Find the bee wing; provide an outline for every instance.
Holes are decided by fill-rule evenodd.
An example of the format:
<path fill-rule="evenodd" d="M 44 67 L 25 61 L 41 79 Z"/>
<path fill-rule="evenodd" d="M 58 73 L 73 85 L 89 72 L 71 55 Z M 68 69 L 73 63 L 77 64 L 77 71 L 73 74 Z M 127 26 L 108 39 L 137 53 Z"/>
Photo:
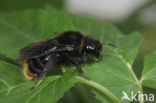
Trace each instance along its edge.
<path fill-rule="evenodd" d="M 18 60 L 22 60 L 31 58 L 35 56 L 42 55 L 40 54 L 45 54 L 45 51 L 52 48 L 56 48 L 58 46 L 58 42 L 56 40 L 52 39 L 47 39 L 49 40 L 46 40 L 39 42 L 31 44 L 21 49 L 19 53 L 21 55 L 16 59 Z"/>
<path fill-rule="evenodd" d="M 46 54 L 54 52 L 64 51 L 68 50 L 69 51 L 74 49 L 74 45 L 61 45 L 56 41 L 58 40 L 53 39 L 50 39 L 46 40 L 32 44 L 31 44 L 20 50 L 19 54 L 21 55 L 16 59 L 19 60 L 30 59 L 46 55 Z"/>

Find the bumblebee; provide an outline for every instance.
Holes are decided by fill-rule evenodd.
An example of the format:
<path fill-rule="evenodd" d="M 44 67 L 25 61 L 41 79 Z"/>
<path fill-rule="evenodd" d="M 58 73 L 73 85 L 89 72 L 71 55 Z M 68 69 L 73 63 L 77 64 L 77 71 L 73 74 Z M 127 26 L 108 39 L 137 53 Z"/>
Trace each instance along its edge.
<path fill-rule="evenodd" d="M 61 34 L 56 36 L 56 37 L 41 41 L 41 42 L 34 43 L 29 45 L 22 49 L 21 49 L 19 53 L 21 55 L 16 59 L 18 60 L 22 60 L 24 61 L 24 65 L 23 69 L 25 77 L 30 80 L 33 80 L 38 77 L 39 78 L 37 84 L 32 88 L 34 88 L 38 87 L 45 77 L 48 71 L 53 68 L 54 65 L 64 65 L 68 66 L 72 65 L 76 66 L 77 69 L 80 74 L 80 75 L 84 76 L 82 71 L 81 66 L 87 62 L 88 57 L 96 57 L 100 62 L 102 58 L 102 43 L 99 42 L 99 41 L 92 38 L 88 36 L 84 36 L 82 33 L 73 31 L 68 31 Z"/>

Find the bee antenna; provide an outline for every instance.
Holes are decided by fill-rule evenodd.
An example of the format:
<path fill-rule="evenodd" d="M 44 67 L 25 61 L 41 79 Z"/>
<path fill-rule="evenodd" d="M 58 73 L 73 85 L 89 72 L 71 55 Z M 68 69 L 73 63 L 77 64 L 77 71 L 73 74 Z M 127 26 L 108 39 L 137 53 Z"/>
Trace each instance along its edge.
<path fill-rule="evenodd" d="M 108 45 L 116 48 L 120 48 L 116 45 L 111 43 L 102 43 L 102 45 Z"/>

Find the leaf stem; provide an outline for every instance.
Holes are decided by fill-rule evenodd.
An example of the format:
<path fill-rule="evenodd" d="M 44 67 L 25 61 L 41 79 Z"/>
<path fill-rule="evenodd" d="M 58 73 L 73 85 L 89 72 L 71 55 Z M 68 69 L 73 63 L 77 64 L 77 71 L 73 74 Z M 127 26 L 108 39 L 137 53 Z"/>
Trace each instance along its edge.
<path fill-rule="evenodd" d="M 142 81 L 139 81 L 138 85 L 139 87 L 139 91 L 143 94 Z M 141 96 L 143 97 L 139 99 L 141 99 L 140 103 L 145 103 L 144 98 L 144 96 Z"/>
<path fill-rule="evenodd" d="M 99 84 L 93 81 L 85 79 L 79 76 L 76 76 L 76 79 L 80 82 L 95 88 L 100 91 L 106 95 L 111 98 L 114 103 L 121 103 L 121 101 L 107 89 Z"/>

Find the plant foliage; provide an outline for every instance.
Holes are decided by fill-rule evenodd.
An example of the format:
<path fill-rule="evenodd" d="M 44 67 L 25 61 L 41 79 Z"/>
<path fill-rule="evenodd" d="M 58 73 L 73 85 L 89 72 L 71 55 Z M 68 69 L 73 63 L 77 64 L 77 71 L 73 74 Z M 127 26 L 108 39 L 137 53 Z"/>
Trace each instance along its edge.
<path fill-rule="evenodd" d="M 19 103 L 55 103 L 77 82 L 83 83 L 93 88 L 92 91 L 101 102 L 105 103 L 109 103 L 113 102 L 118 103 L 126 103 L 130 101 L 121 101 L 122 96 L 123 96 L 122 92 L 125 91 L 129 96 L 131 91 L 135 93 L 139 92 L 144 92 L 143 86 L 156 89 L 156 64 L 155 66 L 156 53 L 155 52 L 147 56 L 145 60 L 145 65 L 142 77 L 139 81 L 133 70 L 132 65 L 137 54 L 138 48 L 140 43 L 142 39 L 139 33 L 135 32 L 127 36 L 122 35 L 120 31 L 110 24 L 97 21 L 93 19 L 78 17 L 63 13 L 51 7 L 48 6 L 44 9 L 36 10 L 32 9 L 15 12 L 13 10 L 12 12 L 0 13 L 0 55 L 0 103 L 10 103 L 14 102 Z M 68 30 L 79 31 L 83 33 L 99 40 L 102 42 L 106 43 L 110 42 L 116 44 L 120 48 L 113 48 L 103 44 L 103 60 L 98 63 L 86 64 L 83 68 L 84 74 L 90 79 L 88 80 L 78 76 L 76 72 L 71 69 L 66 67 L 67 71 L 62 75 L 54 75 L 46 77 L 43 83 L 36 89 L 32 91 L 30 89 L 36 82 L 37 80 L 33 81 L 29 81 L 24 78 L 21 67 L 15 60 L 18 55 L 18 51 L 25 46 L 31 43 L 50 38 L 54 37 L 56 32 L 61 33 Z"/>

